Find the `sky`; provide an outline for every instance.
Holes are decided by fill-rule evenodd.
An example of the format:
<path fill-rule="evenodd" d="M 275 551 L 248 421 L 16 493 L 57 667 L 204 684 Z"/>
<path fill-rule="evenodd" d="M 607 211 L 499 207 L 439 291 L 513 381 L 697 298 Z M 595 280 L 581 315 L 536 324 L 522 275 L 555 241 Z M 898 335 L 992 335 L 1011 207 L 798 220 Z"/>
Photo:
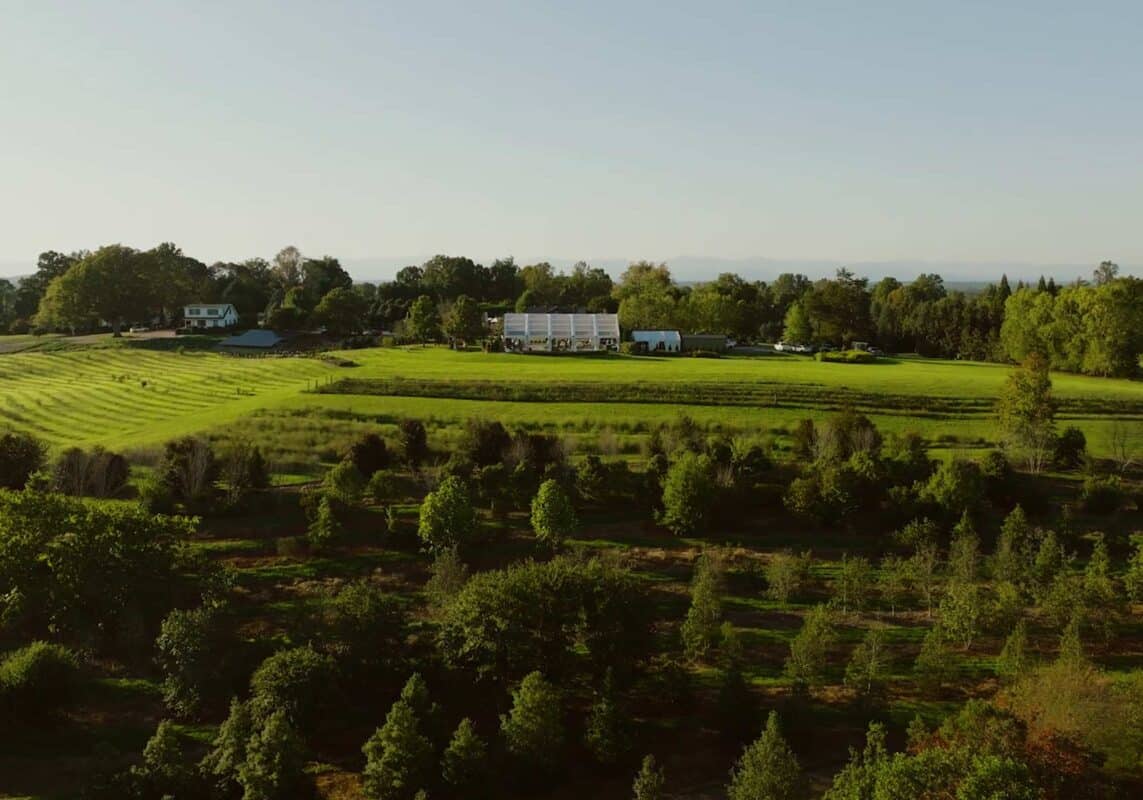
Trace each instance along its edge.
<path fill-rule="evenodd" d="M 487 261 L 510 253 L 523 260 L 690 259 L 698 272 L 727 258 L 750 263 L 945 263 L 992 278 L 997 264 L 1054 265 L 1063 270 L 1111 259 L 1137 272 L 1143 257 L 1143 2 L 1089 2 L 792 2 L 349 2 L 0 0 L 0 275 L 31 272 L 37 253 L 119 242 L 143 248 L 171 240 L 205 262 L 270 256 L 289 243 L 310 255 L 332 254 L 367 271 L 447 252 Z"/>

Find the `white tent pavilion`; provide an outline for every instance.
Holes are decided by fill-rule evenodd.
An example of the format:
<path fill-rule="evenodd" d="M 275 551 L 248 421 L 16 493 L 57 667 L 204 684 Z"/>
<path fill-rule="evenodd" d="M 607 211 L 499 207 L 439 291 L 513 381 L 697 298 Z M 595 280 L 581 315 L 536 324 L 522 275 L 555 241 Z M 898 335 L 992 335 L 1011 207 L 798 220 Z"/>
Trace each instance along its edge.
<path fill-rule="evenodd" d="M 618 349 L 620 334 L 617 314 L 579 314 L 557 313 L 544 314 L 506 313 L 503 322 L 503 338 L 506 351 L 514 352 L 598 352 Z"/>

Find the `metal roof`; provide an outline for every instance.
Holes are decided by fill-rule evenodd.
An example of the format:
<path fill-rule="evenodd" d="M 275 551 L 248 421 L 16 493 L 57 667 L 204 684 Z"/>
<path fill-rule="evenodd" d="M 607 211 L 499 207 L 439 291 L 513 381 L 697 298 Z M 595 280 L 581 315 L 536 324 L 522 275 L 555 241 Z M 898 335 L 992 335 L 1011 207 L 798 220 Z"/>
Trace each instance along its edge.
<path fill-rule="evenodd" d="M 272 348 L 282 341 L 283 337 L 270 330 L 249 330 L 241 334 L 230 337 L 222 341 L 221 346 L 226 347 Z"/>
<path fill-rule="evenodd" d="M 540 314 L 505 313 L 503 325 L 503 335 L 508 338 L 517 338 L 524 339 L 532 337 L 567 338 L 567 339 L 596 337 L 616 339 L 620 337 L 618 318 L 616 314 L 578 314 L 562 313 Z"/>

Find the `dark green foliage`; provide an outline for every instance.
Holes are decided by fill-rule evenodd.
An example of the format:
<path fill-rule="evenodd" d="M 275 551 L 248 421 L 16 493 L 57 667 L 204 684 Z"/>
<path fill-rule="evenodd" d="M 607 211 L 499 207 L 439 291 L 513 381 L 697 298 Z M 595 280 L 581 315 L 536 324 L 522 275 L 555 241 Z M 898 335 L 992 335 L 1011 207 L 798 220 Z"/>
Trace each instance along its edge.
<path fill-rule="evenodd" d="M 234 795 L 239 788 L 239 771 L 246 760 L 247 747 L 254 732 L 254 726 L 249 705 L 235 698 L 231 702 L 228 716 L 219 728 L 211 747 L 199 766 L 200 772 L 218 796 L 227 797 Z"/>
<path fill-rule="evenodd" d="M 581 563 L 564 557 L 543 564 L 527 562 L 503 570 L 482 572 L 472 577 L 447 607 L 440 623 L 438 643 L 446 664 L 474 669 L 479 676 L 507 680 L 540 668 L 550 674 L 559 674 L 576 662 L 576 645 L 585 646 L 590 662 L 613 666 L 620 675 L 629 668 L 646 643 L 647 626 L 641 590 L 628 572 L 595 560 Z"/>
<path fill-rule="evenodd" d="M 300 730 L 309 731 L 320 711 L 335 699 L 335 673 L 333 660 L 307 645 L 279 651 L 264 660 L 251 677 L 251 711 L 255 721 L 262 722 L 275 712 L 282 712 L 292 724 Z"/>
<path fill-rule="evenodd" d="M 1086 455 L 1086 438 L 1082 431 L 1073 426 L 1069 426 L 1056 437 L 1053 456 L 1053 463 L 1056 468 L 1067 470 L 1076 469 L 1082 464 Z"/>
<path fill-rule="evenodd" d="M 143 763 L 132 768 L 129 775 L 130 793 L 139 798 L 194 796 L 194 776 L 185 760 L 182 746 L 171 722 L 165 720 L 160 722 L 153 736 L 149 739 L 143 751 Z"/>
<path fill-rule="evenodd" d="M 46 449 L 43 443 L 30 434 L 10 431 L 0 434 L 0 488 L 18 490 L 23 488 L 32 474 L 43 468 L 46 456 Z"/>
<path fill-rule="evenodd" d="M 1029 668 L 1029 655 L 1027 651 L 1027 628 L 1024 620 L 1019 620 L 1012 632 L 1007 638 L 996 662 L 995 671 L 1002 681 L 1009 683 L 1021 679 Z"/>
<path fill-rule="evenodd" d="M 402 699 L 393 704 L 384 723 L 370 738 L 362 748 L 366 761 L 363 777 L 364 794 L 371 800 L 411 800 L 430 777 L 432 750 L 430 743 L 420 730 L 420 720 L 410 704 Z"/>
<path fill-rule="evenodd" d="M 243 800 L 290 800 L 304 795 L 304 751 L 301 738 L 286 711 L 278 710 L 269 715 L 261 726 L 253 733 L 248 742 L 245 759 L 238 771 L 238 782 L 244 790 Z"/>
<path fill-rule="evenodd" d="M 709 456 L 688 451 L 681 454 L 668 470 L 662 485 L 662 500 L 663 510 L 661 521 L 668 528 L 678 535 L 705 533 L 718 501 L 714 464 Z"/>
<path fill-rule="evenodd" d="M 157 660 L 163 672 L 163 698 L 168 709 L 179 716 L 193 716 L 201 710 L 204 704 L 210 702 L 221 687 L 225 686 L 226 674 L 225 664 L 235 645 L 226 629 L 223 611 L 215 604 L 206 604 L 191 610 L 174 609 L 163 621 L 156 642 Z"/>
<path fill-rule="evenodd" d="M 466 484 L 458 477 L 448 477 L 432 492 L 427 495 L 421 505 L 418 532 L 421 539 L 430 549 L 437 550 L 459 547 L 468 544 L 477 531 L 477 519 Z"/>
<path fill-rule="evenodd" d="M 386 442 L 377 434 L 373 432 L 367 432 L 357 438 L 350 447 L 346 455 L 346 459 L 351 462 L 366 481 L 379 471 L 388 468 L 391 459 Z"/>
<path fill-rule="evenodd" d="M 0 604 L 0 620 L 33 636 L 47 635 L 49 629 L 59 636 L 98 647 L 121 646 L 139 654 L 144 651 L 181 589 L 186 588 L 182 545 L 193 529 L 188 519 L 151 516 L 137 507 L 87 502 L 54 494 L 0 492 L 0 586 L 6 589 Z"/>
<path fill-rule="evenodd" d="M 984 478 L 976 462 L 962 459 L 954 459 L 942 463 L 922 488 L 919 494 L 920 501 L 936 506 L 948 519 L 955 519 L 965 512 L 975 512 L 986 499 Z"/>
<path fill-rule="evenodd" d="M 512 438 L 502 424 L 498 421 L 478 419 L 469 419 L 466 423 L 454 454 L 476 466 L 485 466 L 502 461 L 505 457 L 512 442 Z"/>
<path fill-rule="evenodd" d="M 0 718 L 28 720 L 49 718 L 59 710 L 70 704 L 79 681 L 79 661 L 76 655 L 66 647 L 41 641 L 37 641 L 6 654 L 0 662 Z"/>
<path fill-rule="evenodd" d="M 615 686 L 612 669 L 608 669 L 587 719 L 585 734 L 585 744 L 599 762 L 606 765 L 615 764 L 629 752 L 631 745 L 631 734 L 629 728 L 629 716 L 621 697 Z"/>
<path fill-rule="evenodd" d="M 562 718 L 562 700 L 559 691 L 547 681 L 539 671 L 527 675 L 514 693 L 511 713 L 501 716 L 501 728 L 508 752 L 522 763 L 526 768 L 535 769 L 551 768 L 557 763 L 564 743 L 565 736 Z"/>
<path fill-rule="evenodd" d="M 784 670 L 785 675 L 794 681 L 796 689 L 805 690 L 820 684 L 824 678 L 827 665 L 828 652 L 836 640 L 836 636 L 831 611 L 825 606 L 819 605 L 811 609 L 804 619 L 802 628 L 791 642 L 789 655 L 785 661 Z"/>
<path fill-rule="evenodd" d="M 468 579 L 469 571 L 467 566 L 460 557 L 458 548 L 454 547 L 442 550 L 436 555 L 430 569 L 431 576 L 425 585 L 425 592 L 432 604 L 439 608 L 444 607 L 463 587 Z"/>
<path fill-rule="evenodd" d="M 96 447 L 90 453 L 74 446 L 66 450 L 57 458 L 52 471 L 52 486 L 55 491 L 74 496 L 88 496 L 100 498 L 111 498 L 119 496 L 124 491 L 129 475 L 129 466 L 124 456 Z"/>
<path fill-rule="evenodd" d="M 1018 505 L 1008 514 L 1003 523 L 993 559 L 992 575 L 998 580 L 1018 585 L 1026 582 L 1030 568 L 1032 543 L 1031 538 L 1031 528 L 1022 507 Z"/>
<path fill-rule="evenodd" d="M 487 748 L 484 742 L 477 734 L 471 720 L 465 717 L 458 725 L 442 757 L 441 775 L 445 783 L 457 796 L 476 800 L 486 795 L 488 778 Z"/>
<path fill-rule="evenodd" d="M 720 666 L 718 692 L 715 707 L 715 713 L 719 730 L 726 739 L 738 742 L 748 739 L 758 728 L 758 702 L 749 688 L 743 675 L 744 659 L 739 635 L 731 623 L 725 621 L 720 628 Z"/>
<path fill-rule="evenodd" d="M 195 511 L 209 508 L 215 494 L 215 484 L 220 474 L 220 468 L 211 444 L 207 440 L 197 437 L 187 437 L 167 442 L 160 463 L 156 469 L 157 474 L 173 500 L 185 506 L 188 510 Z"/>
<path fill-rule="evenodd" d="M 722 571 L 720 562 L 709 554 L 704 554 L 697 560 L 691 588 L 691 604 L 680 630 L 685 652 L 688 658 L 694 659 L 704 657 L 718 641 L 721 618 Z"/>
<path fill-rule="evenodd" d="M 326 475 L 322 484 L 324 497 L 335 500 L 342 505 L 350 507 L 355 506 L 360 503 L 366 487 L 365 477 L 352 460 L 346 458 L 334 466 Z"/>
<path fill-rule="evenodd" d="M 362 579 L 346 585 L 325 603 L 324 648 L 336 658 L 341 669 L 350 678 L 368 684 L 376 683 L 391 675 L 402 665 L 407 634 L 407 619 L 404 607 L 395 594 L 387 592 L 375 583 Z"/>
<path fill-rule="evenodd" d="M 731 772 L 727 793 L 729 800 L 793 800 L 800 797 L 804 780 L 797 760 L 781 734 L 777 714 L 772 711 L 769 716 L 763 733 L 755 742 L 747 747 Z"/>
<path fill-rule="evenodd" d="M 952 678 L 954 670 L 952 666 L 952 654 L 948 646 L 946 633 L 939 627 L 933 627 L 925 634 L 920 651 L 914 663 L 914 674 L 919 684 L 927 691 L 933 692 L 937 691 Z"/>
<path fill-rule="evenodd" d="M 1093 475 L 1085 478 L 1081 495 L 1081 500 L 1086 511 L 1095 514 L 1109 514 L 1118 510 L 1123 503 L 1124 494 L 1122 488 L 1122 481 L 1116 476 L 1097 476 Z"/>
<path fill-rule="evenodd" d="M 222 453 L 220 460 L 220 477 L 226 488 L 227 498 L 231 506 L 237 505 L 250 493 L 267 489 L 270 485 L 270 474 L 268 465 L 260 448 L 247 442 L 240 442 Z"/>
<path fill-rule="evenodd" d="M 424 425 L 420 420 L 412 419 L 405 419 L 400 422 L 398 429 L 399 439 L 404 460 L 406 464 L 415 470 L 425 463 L 429 455 L 426 430 Z"/>

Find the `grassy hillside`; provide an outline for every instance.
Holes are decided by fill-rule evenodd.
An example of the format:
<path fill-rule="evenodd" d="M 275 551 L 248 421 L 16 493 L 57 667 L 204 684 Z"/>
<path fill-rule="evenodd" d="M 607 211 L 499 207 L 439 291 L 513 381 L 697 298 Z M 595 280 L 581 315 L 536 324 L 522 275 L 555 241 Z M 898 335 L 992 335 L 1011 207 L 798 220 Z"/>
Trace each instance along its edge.
<path fill-rule="evenodd" d="M 279 460 L 321 461 L 315 446 L 333 448 L 363 423 L 394 423 L 403 416 L 422 417 L 443 432 L 468 417 L 479 416 L 561 432 L 572 438 L 612 437 L 618 450 L 638 447 L 634 440 L 684 411 L 703 426 L 729 433 L 779 434 L 805 416 L 820 416 L 848 404 L 869 414 L 884 431 L 918 430 L 932 441 L 958 447 L 993 443 L 996 439 L 991 406 L 1009 372 L 1001 365 L 905 359 L 871 365 L 826 364 L 795 356 L 710 359 L 532 357 L 454 352 L 439 348 L 373 349 L 342 354 L 357 366 L 340 366 L 315 358 L 235 358 L 204 351 L 160 351 L 119 347 L 7 354 L 0 358 L 0 422 L 35 433 L 54 445 L 100 443 L 117 447 L 147 447 L 177 435 L 212 429 L 227 437 L 252 435 L 269 443 Z M 1083 428 L 1095 453 L 1103 452 L 1113 419 L 1143 419 L 1143 383 L 1058 374 L 1053 379 L 1063 422 Z"/>

